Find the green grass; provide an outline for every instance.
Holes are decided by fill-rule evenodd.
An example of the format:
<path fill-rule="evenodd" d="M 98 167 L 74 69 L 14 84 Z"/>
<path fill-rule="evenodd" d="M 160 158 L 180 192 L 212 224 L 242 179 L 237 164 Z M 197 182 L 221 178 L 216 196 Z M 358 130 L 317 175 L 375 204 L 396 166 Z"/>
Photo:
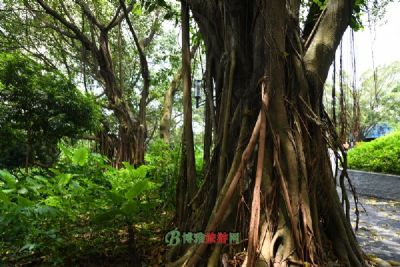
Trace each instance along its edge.
<path fill-rule="evenodd" d="M 394 174 L 400 174 L 400 131 L 397 131 L 388 135 L 374 140 L 370 142 L 362 142 L 356 145 L 356 147 L 352 149 L 348 152 L 348 163 L 350 168 L 355 169 L 377 172 L 389 173 Z"/>

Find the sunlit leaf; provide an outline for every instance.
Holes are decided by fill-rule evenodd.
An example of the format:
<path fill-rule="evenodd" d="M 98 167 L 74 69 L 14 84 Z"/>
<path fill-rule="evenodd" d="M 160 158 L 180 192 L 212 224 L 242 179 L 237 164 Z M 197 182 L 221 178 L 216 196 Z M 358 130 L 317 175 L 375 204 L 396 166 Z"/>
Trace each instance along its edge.
<path fill-rule="evenodd" d="M 35 249 L 38 245 L 34 243 L 29 243 L 27 244 L 26 244 L 22 247 L 20 247 L 22 248 L 18 251 L 21 252 L 25 250 L 29 250 L 30 251 Z"/>
<path fill-rule="evenodd" d="M 79 166 L 84 166 L 88 161 L 89 156 L 89 152 L 87 148 L 83 147 L 80 148 L 74 151 L 72 158 L 73 163 L 76 164 L 81 165 Z"/>
<path fill-rule="evenodd" d="M 55 207 L 60 208 L 63 206 L 61 206 L 62 200 L 60 197 L 55 196 L 51 196 L 49 197 L 43 202 L 47 205 L 51 207 Z"/>
<path fill-rule="evenodd" d="M 67 185 L 70 181 L 73 176 L 72 174 L 61 174 L 56 177 L 59 177 L 59 181 L 58 183 L 59 187 L 63 187 Z"/>

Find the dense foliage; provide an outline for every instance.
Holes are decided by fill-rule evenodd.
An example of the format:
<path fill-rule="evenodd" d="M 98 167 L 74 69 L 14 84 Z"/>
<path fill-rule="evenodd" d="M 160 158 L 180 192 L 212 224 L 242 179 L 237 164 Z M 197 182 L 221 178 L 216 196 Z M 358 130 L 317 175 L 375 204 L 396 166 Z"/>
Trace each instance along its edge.
<path fill-rule="evenodd" d="M 57 144 L 62 137 L 78 137 L 84 133 L 93 130 L 97 127 L 99 113 L 98 108 L 90 96 L 84 95 L 67 79 L 59 72 L 47 69 L 42 65 L 27 57 L 20 54 L 2 53 L 0 57 L 0 167 L 6 167 L 11 168 L 19 166 L 31 165 L 36 162 L 47 165 L 54 162 L 58 153 Z"/>
<path fill-rule="evenodd" d="M 364 142 L 357 144 L 357 146 L 348 152 L 348 162 L 350 168 L 365 170 L 369 171 L 389 173 L 396 174 L 400 174 L 400 131 L 398 131 L 370 142 Z"/>
<path fill-rule="evenodd" d="M 170 168 L 163 169 L 160 177 L 156 175 L 161 173 L 161 166 L 147 165 L 136 169 L 127 163 L 121 169 L 116 169 L 107 164 L 107 159 L 97 153 L 90 153 L 88 149 L 83 147 L 72 149 L 61 147 L 62 153 L 61 158 L 57 165 L 47 170 L 43 169 L 32 169 L 29 174 L 18 172 L 0 171 L 0 197 L 2 204 L 0 208 L 0 260 L 10 264 L 18 262 L 48 264 L 72 264 L 92 255 L 116 257 L 118 253 L 125 249 L 130 237 L 126 237 L 128 227 L 133 224 L 141 230 L 141 236 L 146 229 L 147 224 L 156 218 L 159 225 L 163 223 L 162 215 L 167 222 L 169 217 L 155 211 L 166 203 L 169 187 L 159 188 L 165 182 L 164 177 L 173 177 L 173 168 L 169 151 L 163 151 L 165 166 Z"/>

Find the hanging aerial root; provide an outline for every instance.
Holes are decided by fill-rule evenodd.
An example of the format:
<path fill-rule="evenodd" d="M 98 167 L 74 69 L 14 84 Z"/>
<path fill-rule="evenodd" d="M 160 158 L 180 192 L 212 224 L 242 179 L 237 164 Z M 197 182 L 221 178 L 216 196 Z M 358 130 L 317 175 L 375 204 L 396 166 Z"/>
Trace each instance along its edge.
<path fill-rule="evenodd" d="M 305 115 L 318 126 L 322 127 L 325 132 L 329 134 L 329 136 L 324 135 L 326 142 L 331 148 L 334 152 L 337 159 L 339 159 L 343 169 L 342 174 L 340 180 L 341 181 L 340 185 L 342 193 L 342 200 L 345 202 L 346 216 L 350 224 L 349 213 L 349 202 L 344 183 L 344 178 L 346 178 L 348 182 L 350 189 L 354 199 L 355 210 L 356 218 L 356 226 L 355 228 L 357 231 L 359 222 L 358 196 L 349 176 L 347 172 L 347 156 L 343 145 L 340 141 L 333 124 L 326 111 L 323 111 L 321 119 L 315 114 L 303 98 L 300 96 L 299 98 L 307 108 L 308 114 Z M 340 151 L 343 156 L 343 158 L 338 155 L 340 154 L 336 151 Z"/>
<path fill-rule="evenodd" d="M 339 160 L 342 166 L 342 173 L 348 182 L 350 190 L 352 194 L 354 201 L 355 210 L 356 218 L 356 223 L 355 230 L 358 231 L 359 220 L 358 195 L 352 183 L 347 171 L 347 156 L 346 152 L 337 135 L 333 124 L 326 112 L 323 113 L 323 118 L 326 122 L 325 127 L 326 132 L 330 134 L 332 140 L 327 141 L 330 146 L 333 150 L 335 154 L 336 159 L 340 159 Z M 348 198 L 344 184 L 341 187 L 342 194 L 346 194 L 343 197 L 347 199 L 346 202 L 348 202 Z M 340 151 L 343 157 L 339 156 L 338 150 Z"/>
<path fill-rule="evenodd" d="M 260 115 L 260 130 L 259 139 L 258 154 L 256 176 L 253 194 L 253 197 L 249 230 L 248 252 L 247 257 L 247 266 L 252 267 L 256 259 L 256 255 L 259 242 L 259 235 L 260 209 L 260 189 L 263 172 L 264 159 L 265 153 L 266 122 L 266 113 L 268 109 L 269 101 L 268 95 L 265 91 L 264 83 L 262 86 L 262 109 Z"/>

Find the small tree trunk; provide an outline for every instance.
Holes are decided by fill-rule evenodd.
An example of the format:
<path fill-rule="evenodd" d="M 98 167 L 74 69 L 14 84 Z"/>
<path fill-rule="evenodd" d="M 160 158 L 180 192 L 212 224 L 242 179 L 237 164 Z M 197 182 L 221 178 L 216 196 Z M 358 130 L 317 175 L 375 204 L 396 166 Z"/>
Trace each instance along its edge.
<path fill-rule="evenodd" d="M 184 120 L 182 141 L 181 168 L 177 191 L 177 222 L 181 229 L 185 229 L 186 222 L 189 215 L 189 211 L 187 205 L 191 200 L 194 195 L 196 188 L 195 158 L 194 151 L 193 131 L 192 126 L 192 106 L 191 93 L 190 48 L 189 39 L 190 41 L 189 32 L 189 8 L 185 1 L 181 1 L 182 43 L 182 70 L 183 92 L 183 98 Z"/>
<path fill-rule="evenodd" d="M 167 143 L 171 142 L 170 141 L 170 127 L 172 111 L 174 97 L 177 90 L 182 77 L 182 69 L 180 68 L 174 76 L 166 92 L 164 100 L 163 108 L 163 112 L 161 117 L 160 128 L 160 137 Z"/>
<path fill-rule="evenodd" d="M 211 161 L 211 157 L 212 137 L 212 129 L 213 131 L 212 122 L 212 116 L 211 109 L 209 104 L 210 100 L 210 95 L 206 93 L 205 108 L 205 113 L 204 115 L 205 119 L 204 136 L 203 145 L 204 143 L 203 150 L 203 174 L 204 174 L 209 170 Z"/>
<path fill-rule="evenodd" d="M 176 91 L 177 91 L 182 78 L 182 66 L 175 74 L 166 92 L 164 99 L 163 110 L 160 123 L 160 136 L 166 143 L 170 143 L 170 128 L 172 112 L 173 102 L 174 104 L 174 98 Z M 191 49 L 190 56 L 191 60 L 193 58 L 201 42 L 196 42 Z"/>
<path fill-rule="evenodd" d="M 31 163 L 32 153 L 32 136 L 30 129 L 28 129 L 27 132 L 27 138 L 26 149 L 25 166 L 25 172 L 28 173 L 30 164 Z"/>

